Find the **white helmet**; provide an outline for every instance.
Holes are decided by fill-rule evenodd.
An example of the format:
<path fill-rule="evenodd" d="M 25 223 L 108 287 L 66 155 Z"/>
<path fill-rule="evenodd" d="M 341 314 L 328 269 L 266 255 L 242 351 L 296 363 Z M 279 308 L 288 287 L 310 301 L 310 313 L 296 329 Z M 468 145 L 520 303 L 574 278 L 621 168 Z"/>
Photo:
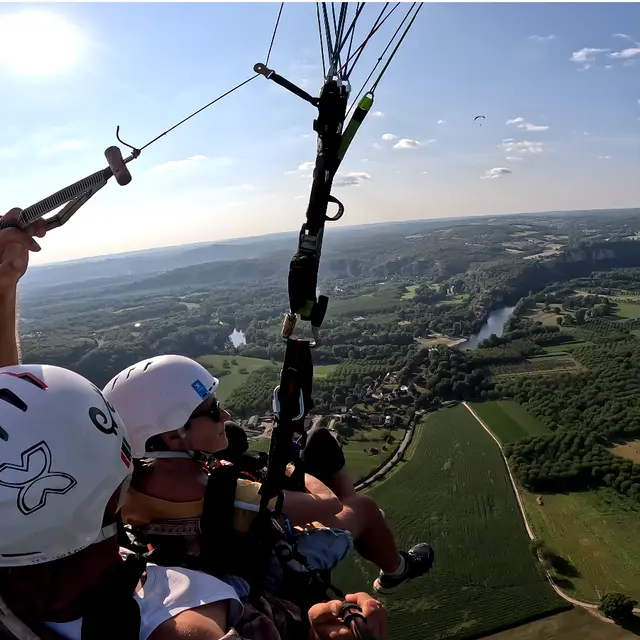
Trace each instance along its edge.
<path fill-rule="evenodd" d="M 148 438 L 184 427 L 192 413 L 203 401 L 214 393 L 220 381 L 213 376 L 200 364 L 189 358 L 177 355 L 163 355 L 141 361 L 129 367 L 118 374 L 104 387 L 103 392 L 116 409 L 126 424 L 130 439 L 133 458 L 158 457 L 147 452 L 145 446 Z"/>
<path fill-rule="evenodd" d="M 123 422 L 96 386 L 81 376 L 66 369 L 47 365 L 23 365 L 0 368 L 0 567 L 15 567 L 49 562 L 75 553 L 115 533 L 114 527 L 102 528 L 107 503 L 132 470 L 131 454 Z"/>

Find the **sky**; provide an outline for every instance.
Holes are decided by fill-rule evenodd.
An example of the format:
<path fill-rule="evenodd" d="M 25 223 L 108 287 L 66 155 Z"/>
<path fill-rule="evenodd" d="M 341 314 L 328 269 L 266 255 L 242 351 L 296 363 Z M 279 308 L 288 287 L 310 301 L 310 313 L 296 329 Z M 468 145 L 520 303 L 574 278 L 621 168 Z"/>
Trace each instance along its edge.
<path fill-rule="evenodd" d="M 339 224 L 352 225 L 385 221 L 554 210 L 631 207 L 640 205 L 640 7 L 639 3 L 426 3 L 375 93 L 375 101 L 335 179 L 333 193 L 345 204 L 346 213 Z M 252 74 L 254 63 L 264 61 L 280 4 L 268 3 L 136 3 L 0 4 L 0 208 L 26 207 L 106 165 L 103 151 L 114 143 L 117 124 L 123 139 L 138 147 Z M 134 180 L 123 188 L 111 180 L 67 225 L 48 234 L 33 264 L 171 245 L 222 240 L 298 229 L 304 220 L 317 141 L 311 126 L 318 110 L 260 76 L 149 147 L 129 166 Z M 316 96 L 323 82 L 315 3 L 285 3 L 269 66 Z M 369 42 L 351 77 L 354 98 L 408 6 L 403 4 Z M 382 5 L 367 2 L 356 31 L 356 45 L 364 40 Z"/>

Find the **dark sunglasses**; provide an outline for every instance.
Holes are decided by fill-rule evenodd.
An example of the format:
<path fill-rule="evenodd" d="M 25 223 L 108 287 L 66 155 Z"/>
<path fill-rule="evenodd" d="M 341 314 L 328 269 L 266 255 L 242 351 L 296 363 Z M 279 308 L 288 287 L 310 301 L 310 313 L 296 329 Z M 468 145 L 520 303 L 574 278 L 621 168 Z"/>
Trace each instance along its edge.
<path fill-rule="evenodd" d="M 211 418 L 215 422 L 221 422 L 221 407 L 220 402 L 216 397 L 211 405 L 205 409 L 193 415 L 189 419 L 189 421 L 196 418 L 203 417 L 207 417 Z"/>

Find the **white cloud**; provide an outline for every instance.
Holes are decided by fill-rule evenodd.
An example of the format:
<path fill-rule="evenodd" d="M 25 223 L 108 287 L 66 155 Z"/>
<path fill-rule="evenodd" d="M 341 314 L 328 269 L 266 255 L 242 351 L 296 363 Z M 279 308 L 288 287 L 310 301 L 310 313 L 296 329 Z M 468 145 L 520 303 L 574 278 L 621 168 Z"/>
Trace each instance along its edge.
<path fill-rule="evenodd" d="M 512 173 L 510 169 L 503 167 L 500 167 L 487 170 L 483 176 L 481 176 L 481 179 L 497 179 L 502 178 Z"/>
<path fill-rule="evenodd" d="M 512 139 L 505 139 L 500 146 L 508 155 L 515 155 L 538 154 L 544 151 L 543 143 L 540 142 L 522 141 L 517 142 Z"/>
<path fill-rule="evenodd" d="M 519 161 L 523 160 L 523 158 L 516 156 L 507 156 L 505 159 L 508 161 Z"/>
<path fill-rule="evenodd" d="M 557 37 L 556 36 L 552 34 L 551 34 L 544 36 L 538 35 L 534 35 L 528 36 L 528 39 L 538 42 L 544 42 L 553 40 Z"/>
<path fill-rule="evenodd" d="M 534 132 L 545 131 L 551 128 L 547 125 L 538 125 L 530 123 L 525 123 L 518 126 L 528 132 Z"/>
<path fill-rule="evenodd" d="M 440 118 L 437 122 L 438 125 L 446 123 L 445 122 L 445 121 L 441 119 Z"/>
<path fill-rule="evenodd" d="M 155 173 L 161 173 L 184 169 L 190 169 L 207 166 L 214 167 L 228 166 L 234 163 L 234 159 L 227 157 L 222 157 L 212 158 L 202 155 L 195 155 L 179 160 L 173 160 L 154 166 L 149 170 Z"/>
<path fill-rule="evenodd" d="M 508 120 L 506 122 L 507 125 L 514 124 L 519 128 L 529 132 L 536 132 L 545 131 L 551 128 L 547 125 L 538 125 L 531 123 L 525 122 L 524 118 L 520 117 L 516 117 Z"/>
<path fill-rule="evenodd" d="M 78 150 L 86 146 L 86 142 L 81 140 L 70 140 L 66 141 L 62 141 L 53 145 L 42 148 L 39 153 L 42 156 L 52 155 L 56 153 L 68 151 L 73 151 Z"/>
<path fill-rule="evenodd" d="M 610 51 L 608 48 L 598 48 L 586 47 L 578 51 L 573 52 L 570 58 L 570 61 L 583 65 L 580 70 L 588 70 L 592 65 L 588 63 L 594 62 L 598 55 Z"/>
<path fill-rule="evenodd" d="M 363 172 L 354 172 L 342 173 L 338 172 L 335 177 L 333 184 L 336 187 L 340 187 L 359 186 L 365 182 L 371 180 L 370 174 Z"/>
<path fill-rule="evenodd" d="M 422 143 L 416 140 L 409 139 L 403 138 L 398 141 L 394 146 L 394 149 L 410 149 L 422 147 Z M 427 142 L 434 142 L 431 140 Z"/>
<path fill-rule="evenodd" d="M 379 111 L 374 111 L 369 115 L 376 117 L 384 117 L 384 112 L 377 110 Z"/>
<path fill-rule="evenodd" d="M 290 170 L 285 172 L 286 175 L 296 174 L 302 177 L 312 177 L 314 166 L 315 168 L 315 162 L 313 161 L 302 162 L 295 170 Z"/>
<path fill-rule="evenodd" d="M 626 34 L 622 33 L 615 33 L 614 32 L 613 37 L 615 37 L 623 39 L 631 40 L 634 39 L 630 36 Z"/>
<path fill-rule="evenodd" d="M 626 59 L 634 57 L 640 54 L 640 47 L 635 47 L 633 48 L 628 48 L 618 52 L 614 52 L 608 55 L 610 58 L 617 59 Z"/>
<path fill-rule="evenodd" d="M 600 155 L 599 154 L 598 159 L 605 160 L 610 160 L 611 158 L 611 156 L 607 155 Z"/>
<path fill-rule="evenodd" d="M 398 139 L 398 136 L 394 134 L 388 133 L 386 133 L 381 136 L 381 138 L 382 140 L 387 141 L 392 141 Z"/>
<path fill-rule="evenodd" d="M 372 143 L 372 147 L 376 149 L 381 149 L 383 148 L 381 144 L 377 142 L 373 142 L 375 143 Z"/>

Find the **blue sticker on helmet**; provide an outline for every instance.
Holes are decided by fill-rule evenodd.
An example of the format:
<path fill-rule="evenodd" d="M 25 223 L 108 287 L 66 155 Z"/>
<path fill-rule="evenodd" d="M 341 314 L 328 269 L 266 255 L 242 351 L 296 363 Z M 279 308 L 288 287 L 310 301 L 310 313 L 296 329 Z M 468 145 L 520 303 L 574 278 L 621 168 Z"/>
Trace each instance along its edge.
<path fill-rule="evenodd" d="M 204 385 L 198 378 L 191 386 L 196 392 L 203 400 L 210 396 L 211 394 Z"/>

